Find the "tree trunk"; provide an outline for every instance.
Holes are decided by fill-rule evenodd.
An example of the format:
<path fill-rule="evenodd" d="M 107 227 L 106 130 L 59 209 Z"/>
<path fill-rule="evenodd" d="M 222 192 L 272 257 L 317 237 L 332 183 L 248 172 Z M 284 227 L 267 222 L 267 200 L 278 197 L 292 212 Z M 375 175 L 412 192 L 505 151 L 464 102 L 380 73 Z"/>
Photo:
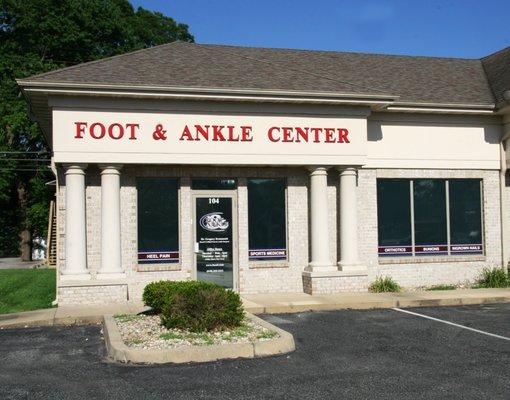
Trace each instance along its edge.
<path fill-rule="evenodd" d="M 30 230 L 26 229 L 21 231 L 20 236 L 20 255 L 21 261 L 31 261 L 32 257 L 31 234 Z"/>
<path fill-rule="evenodd" d="M 31 233 L 28 227 L 27 220 L 27 207 L 28 199 L 27 184 L 23 180 L 19 180 L 17 185 L 18 199 L 20 210 L 21 223 L 20 226 L 20 256 L 22 261 L 31 261 L 32 255 L 32 246 Z"/>

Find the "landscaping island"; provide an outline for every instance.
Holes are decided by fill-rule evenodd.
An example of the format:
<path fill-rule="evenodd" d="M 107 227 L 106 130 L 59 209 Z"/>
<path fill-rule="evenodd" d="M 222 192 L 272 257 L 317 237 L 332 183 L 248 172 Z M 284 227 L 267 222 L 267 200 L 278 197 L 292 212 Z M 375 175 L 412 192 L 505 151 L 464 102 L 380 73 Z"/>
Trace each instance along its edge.
<path fill-rule="evenodd" d="M 116 361 L 137 363 L 200 362 L 229 358 L 249 358 L 287 353 L 295 349 L 294 341 L 291 334 L 253 315 L 244 312 L 239 294 L 210 283 L 192 281 L 182 282 L 161 281 L 147 285 L 143 296 L 145 304 L 151 308 L 150 312 L 133 315 L 127 314 L 103 317 L 104 333 L 109 356 Z"/>

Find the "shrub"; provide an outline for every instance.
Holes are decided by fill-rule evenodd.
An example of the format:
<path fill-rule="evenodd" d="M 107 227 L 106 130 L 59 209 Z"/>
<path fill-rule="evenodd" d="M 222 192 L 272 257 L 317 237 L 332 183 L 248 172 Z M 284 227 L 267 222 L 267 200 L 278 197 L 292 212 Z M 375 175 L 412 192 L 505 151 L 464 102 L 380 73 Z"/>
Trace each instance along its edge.
<path fill-rule="evenodd" d="M 145 305 L 152 308 L 155 313 L 160 314 L 162 311 L 163 307 L 166 302 L 171 301 L 172 297 L 175 292 L 175 288 L 183 282 L 171 281 L 159 281 L 157 282 L 152 282 L 145 286 L 142 298 Z"/>
<path fill-rule="evenodd" d="M 478 280 L 476 287 L 483 288 L 501 288 L 510 287 L 510 277 L 504 268 L 495 268 L 491 269 L 487 268 L 482 271 L 481 275 Z"/>
<path fill-rule="evenodd" d="M 161 314 L 162 324 L 168 328 L 179 328 L 197 332 L 226 328 L 233 328 L 241 325 L 244 318 L 244 313 L 241 300 L 238 294 L 212 283 L 193 281 L 161 281 L 149 283 L 144 289 L 143 296 L 144 304 L 152 308 L 155 313 Z"/>
<path fill-rule="evenodd" d="M 369 291 L 372 292 L 376 293 L 389 292 L 399 292 L 401 289 L 399 285 L 390 277 L 378 277 L 369 287 Z"/>

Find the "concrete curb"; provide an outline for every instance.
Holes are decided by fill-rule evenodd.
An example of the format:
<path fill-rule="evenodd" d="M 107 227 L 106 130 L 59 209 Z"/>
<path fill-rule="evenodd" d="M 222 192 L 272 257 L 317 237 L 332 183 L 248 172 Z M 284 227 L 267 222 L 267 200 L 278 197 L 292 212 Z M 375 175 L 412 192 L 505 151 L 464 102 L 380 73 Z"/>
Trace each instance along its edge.
<path fill-rule="evenodd" d="M 347 309 L 384 309 L 396 307 L 407 308 L 416 307 L 455 306 L 500 303 L 510 303 L 510 288 L 504 289 L 462 289 L 449 291 L 388 293 L 348 293 L 333 295 L 318 295 L 312 296 L 302 293 L 255 295 L 249 295 L 243 296 L 243 303 L 246 311 L 255 314 L 268 314 L 291 313 L 314 311 L 327 311 Z M 62 307 L 7 314 L 0 314 L 0 329 L 9 328 L 40 326 L 67 325 L 97 324 L 103 322 L 103 315 L 114 314 L 131 314 L 141 312 L 147 309 L 140 303 L 123 303 L 100 306 L 72 307 Z"/>
<path fill-rule="evenodd" d="M 150 364 L 173 363 L 208 362 L 222 359 L 249 358 L 268 356 L 287 353 L 296 350 L 293 335 L 247 312 L 247 317 L 256 323 L 277 332 L 280 336 L 276 339 L 255 343 L 236 343 L 223 345 L 201 346 L 189 346 L 172 349 L 156 350 L 132 349 L 125 345 L 112 315 L 105 315 L 103 319 L 103 330 L 107 351 L 110 358 L 116 361 L 123 362 Z"/>

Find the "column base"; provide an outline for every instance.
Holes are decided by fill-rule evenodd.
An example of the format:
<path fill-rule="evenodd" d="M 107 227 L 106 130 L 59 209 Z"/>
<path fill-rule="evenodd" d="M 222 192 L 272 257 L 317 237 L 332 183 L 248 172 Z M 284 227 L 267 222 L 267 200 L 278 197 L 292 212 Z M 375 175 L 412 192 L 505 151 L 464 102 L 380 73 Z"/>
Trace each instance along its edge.
<path fill-rule="evenodd" d="M 305 271 L 313 272 L 314 271 L 325 271 L 323 272 L 332 271 L 338 271 L 338 270 L 337 266 L 331 263 L 314 262 L 310 262 L 306 268 L 305 266 Z"/>
<path fill-rule="evenodd" d="M 96 279 L 101 280 L 123 279 L 126 278 L 126 273 L 124 272 L 98 272 L 96 276 Z"/>
<path fill-rule="evenodd" d="M 302 273 L 303 289 L 304 292 L 311 295 L 330 294 L 350 292 L 366 292 L 368 289 L 368 276 L 367 271 L 351 272 L 340 271 L 336 270 L 337 271 L 326 272 L 328 271 L 314 272 L 305 271 Z"/>
<path fill-rule="evenodd" d="M 344 262 L 340 261 L 339 263 L 338 261 L 338 268 L 340 271 L 344 271 L 348 272 L 352 271 L 356 272 L 357 271 L 365 271 L 367 270 L 367 266 L 360 262 Z"/>
<path fill-rule="evenodd" d="M 84 281 L 92 279 L 90 273 L 86 272 L 87 273 L 77 273 L 79 274 L 68 273 L 62 272 L 59 278 L 62 281 Z"/>

